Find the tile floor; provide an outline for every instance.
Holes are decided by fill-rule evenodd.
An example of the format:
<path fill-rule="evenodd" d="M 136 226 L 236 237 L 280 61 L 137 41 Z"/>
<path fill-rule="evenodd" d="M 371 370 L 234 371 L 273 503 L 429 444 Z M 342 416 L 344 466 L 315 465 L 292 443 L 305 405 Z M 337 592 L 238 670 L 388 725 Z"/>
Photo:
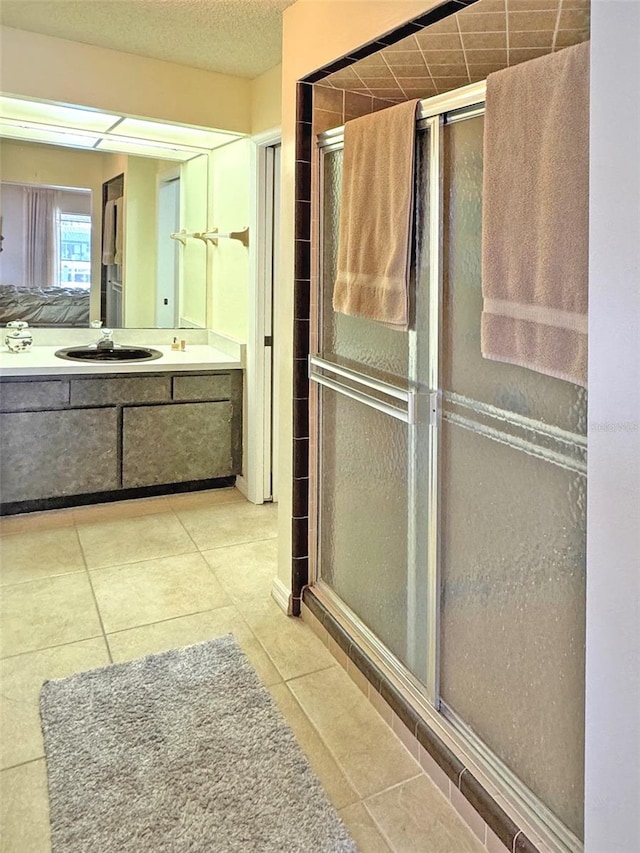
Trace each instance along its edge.
<path fill-rule="evenodd" d="M 270 596 L 276 568 L 276 507 L 249 505 L 236 489 L 225 489 L 0 519 L 0 761 L 0 852 L 5 853 L 45 853 L 50 850 L 45 762 L 38 713 L 38 694 L 43 681 L 233 632 L 289 722 L 333 804 L 349 828 L 362 853 L 479 853 L 485 849 L 307 624 L 286 617 Z"/>

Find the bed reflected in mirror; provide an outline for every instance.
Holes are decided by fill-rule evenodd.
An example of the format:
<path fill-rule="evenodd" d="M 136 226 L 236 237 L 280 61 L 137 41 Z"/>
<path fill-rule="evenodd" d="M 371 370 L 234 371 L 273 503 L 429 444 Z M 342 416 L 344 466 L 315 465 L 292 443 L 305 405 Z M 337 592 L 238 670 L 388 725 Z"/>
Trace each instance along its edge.
<path fill-rule="evenodd" d="M 92 194 L 90 188 L 71 188 L 2 182 L 0 189 L 2 225 L 2 253 L 0 257 L 0 326 L 14 320 L 24 320 L 34 327 L 51 326 L 89 326 L 92 271 L 91 247 L 92 243 Z"/>

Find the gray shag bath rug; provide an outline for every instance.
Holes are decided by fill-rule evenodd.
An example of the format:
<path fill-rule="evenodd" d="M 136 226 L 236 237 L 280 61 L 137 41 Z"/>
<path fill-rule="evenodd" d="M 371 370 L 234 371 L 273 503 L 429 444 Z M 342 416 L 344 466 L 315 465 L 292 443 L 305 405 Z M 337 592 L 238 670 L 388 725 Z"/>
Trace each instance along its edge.
<path fill-rule="evenodd" d="M 162 853 L 253 853 L 358 853 L 355 846 L 326 796 L 283 717 L 232 635 L 216 640 L 48 682 L 42 687 L 40 706 L 49 782 L 53 853 L 123 853 Z"/>

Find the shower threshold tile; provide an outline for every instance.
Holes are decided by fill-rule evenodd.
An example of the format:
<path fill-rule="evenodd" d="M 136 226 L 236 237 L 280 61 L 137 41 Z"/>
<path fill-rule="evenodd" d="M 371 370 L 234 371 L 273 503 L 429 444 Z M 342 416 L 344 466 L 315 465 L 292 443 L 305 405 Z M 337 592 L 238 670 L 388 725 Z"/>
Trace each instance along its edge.
<path fill-rule="evenodd" d="M 328 669 L 309 674 L 288 682 L 291 690 L 329 748 L 352 785 L 361 797 L 367 797 L 422 773 L 419 764 L 415 761 L 346 673 L 338 665 Z"/>
<path fill-rule="evenodd" d="M 453 807 L 443 796 L 439 789 L 423 774 L 415 778 L 366 799 L 365 806 L 395 850 L 406 853 L 486 853 L 484 846 L 460 818 Z"/>

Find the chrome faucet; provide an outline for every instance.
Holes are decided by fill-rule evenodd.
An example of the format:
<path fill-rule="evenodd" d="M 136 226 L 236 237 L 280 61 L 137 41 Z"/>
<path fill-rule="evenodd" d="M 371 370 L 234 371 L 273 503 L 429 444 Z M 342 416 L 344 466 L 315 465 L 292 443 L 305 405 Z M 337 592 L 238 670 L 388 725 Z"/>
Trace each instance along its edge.
<path fill-rule="evenodd" d="M 112 339 L 113 329 L 103 328 L 101 331 L 102 336 L 96 345 L 98 349 L 107 349 L 111 350 L 115 348 L 114 340 Z"/>

